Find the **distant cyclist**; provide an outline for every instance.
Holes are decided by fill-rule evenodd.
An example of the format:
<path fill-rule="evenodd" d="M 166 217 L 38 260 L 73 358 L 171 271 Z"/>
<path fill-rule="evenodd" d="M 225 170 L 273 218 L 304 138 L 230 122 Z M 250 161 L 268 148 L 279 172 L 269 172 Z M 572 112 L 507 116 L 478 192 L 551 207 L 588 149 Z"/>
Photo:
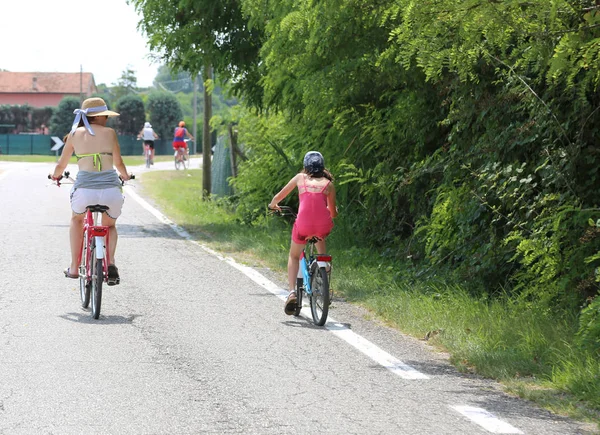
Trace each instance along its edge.
<path fill-rule="evenodd" d="M 188 131 L 185 127 L 185 122 L 180 120 L 178 127 L 175 128 L 174 133 L 173 147 L 178 153 L 181 148 L 184 154 L 184 159 L 188 159 L 189 156 L 187 143 L 185 141 L 186 136 L 193 140 L 193 137 Z"/>
<path fill-rule="evenodd" d="M 138 135 L 138 139 L 139 138 L 143 139 L 144 149 L 145 153 L 145 146 L 148 145 L 151 150 L 151 163 L 153 166 L 154 155 L 155 151 L 154 144 L 154 140 L 160 138 L 154 131 L 150 123 L 149 122 L 145 122 L 144 126 Z"/>

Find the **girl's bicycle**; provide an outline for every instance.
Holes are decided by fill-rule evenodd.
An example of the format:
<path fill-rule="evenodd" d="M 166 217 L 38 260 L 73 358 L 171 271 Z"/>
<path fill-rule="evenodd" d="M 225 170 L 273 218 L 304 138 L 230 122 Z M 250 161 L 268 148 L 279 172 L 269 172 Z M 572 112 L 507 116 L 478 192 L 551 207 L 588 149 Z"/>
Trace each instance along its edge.
<path fill-rule="evenodd" d="M 309 300 L 313 321 L 316 326 L 323 326 L 326 322 L 332 298 L 332 293 L 330 287 L 331 268 L 332 256 L 327 254 L 320 254 L 316 253 L 315 245 L 319 240 L 316 236 L 308 239 L 300 258 L 300 265 L 298 275 L 296 281 L 297 307 L 293 316 L 299 316 L 302 308 L 302 300 L 304 294 Z M 276 212 L 283 216 L 291 216 L 296 217 L 296 214 L 292 208 L 285 206 L 280 206 Z"/>
<path fill-rule="evenodd" d="M 98 319 L 100 314 L 102 297 L 102 287 L 104 282 L 108 282 L 108 267 L 110 263 L 109 252 L 107 248 L 109 245 L 109 227 L 105 226 L 99 225 L 99 215 L 109 209 L 106 205 L 97 204 L 95 205 L 89 205 L 86 209 L 86 214 L 84 218 L 83 233 L 83 241 L 78 259 L 79 267 L 78 273 L 79 277 L 81 304 L 83 308 L 88 308 L 91 300 L 92 306 L 92 315 L 94 319 Z M 70 172 L 65 172 L 63 176 L 55 182 L 60 187 L 62 178 L 70 179 Z M 129 179 L 134 179 L 135 175 L 131 175 Z"/>

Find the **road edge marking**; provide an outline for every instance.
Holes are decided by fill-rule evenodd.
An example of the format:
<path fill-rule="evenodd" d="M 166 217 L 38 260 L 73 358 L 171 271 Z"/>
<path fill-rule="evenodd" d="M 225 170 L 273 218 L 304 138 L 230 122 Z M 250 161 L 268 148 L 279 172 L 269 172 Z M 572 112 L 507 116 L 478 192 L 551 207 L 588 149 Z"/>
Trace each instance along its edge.
<path fill-rule="evenodd" d="M 363 337 L 356 333 L 346 326 L 329 317 L 328 321 L 324 327 L 333 334 L 396 375 L 408 380 L 429 379 L 429 377 L 406 364 Z M 230 257 L 226 257 L 205 245 L 193 239 L 190 234 L 151 205 L 129 186 L 125 186 L 126 193 L 160 221 L 171 227 L 176 234 L 198 246 L 208 253 L 229 264 L 244 274 L 253 281 L 284 301 L 289 292 L 282 288 L 253 268 L 241 264 Z"/>

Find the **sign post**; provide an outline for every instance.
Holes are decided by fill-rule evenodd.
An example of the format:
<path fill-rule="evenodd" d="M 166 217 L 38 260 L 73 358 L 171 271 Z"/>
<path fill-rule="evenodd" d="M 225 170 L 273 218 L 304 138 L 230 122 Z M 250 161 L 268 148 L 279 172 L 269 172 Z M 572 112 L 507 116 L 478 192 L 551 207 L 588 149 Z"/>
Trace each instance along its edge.
<path fill-rule="evenodd" d="M 52 141 L 56 144 L 51 148 L 51 150 L 56 152 L 56 161 L 60 160 L 59 159 L 59 150 L 64 146 L 64 142 L 58 137 L 54 136 L 51 137 Z"/>

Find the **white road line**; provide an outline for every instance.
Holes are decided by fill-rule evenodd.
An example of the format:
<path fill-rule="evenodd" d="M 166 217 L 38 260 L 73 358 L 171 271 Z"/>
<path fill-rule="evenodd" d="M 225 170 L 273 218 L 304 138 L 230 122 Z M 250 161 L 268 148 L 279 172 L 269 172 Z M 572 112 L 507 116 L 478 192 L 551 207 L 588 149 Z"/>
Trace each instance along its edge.
<path fill-rule="evenodd" d="M 483 428 L 492 433 L 499 434 L 523 434 L 523 432 L 509 424 L 499 419 L 495 416 L 484 409 L 475 407 L 465 406 L 450 406 L 452 408 Z"/>
<path fill-rule="evenodd" d="M 329 331 L 393 373 L 405 379 L 429 379 L 429 377 L 404 363 L 361 336 L 355 333 L 344 325 L 329 317 L 328 322 L 325 326 Z M 170 226 L 181 237 L 190 241 L 216 257 L 226 262 L 243 273 L 255 282 L 282 300 L 286 299 L 288 292 L 274 283 L 254 269 L 243 265 L 228 257 L 224 256 L 204 245 L 192 239 L 188 232 L 174 223 L 137 194 L 131 187 L 125 186 L 126 193 L 160 221 Z"/>

